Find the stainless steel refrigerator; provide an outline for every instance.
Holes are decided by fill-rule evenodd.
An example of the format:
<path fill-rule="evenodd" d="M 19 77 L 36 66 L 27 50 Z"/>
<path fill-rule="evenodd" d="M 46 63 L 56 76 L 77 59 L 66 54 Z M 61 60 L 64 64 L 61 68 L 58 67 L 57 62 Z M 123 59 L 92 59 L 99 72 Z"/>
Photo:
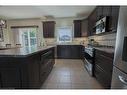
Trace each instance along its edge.
<path fill-rule="evenodd" d="M 127 6 L 121 6 L 120 9 L 119 14 L 118 25 L 117 29 L 116 44 L 114 57 L 113 70 L 112 81 L 111 88 L 114 89 L 127 89 Z"/>

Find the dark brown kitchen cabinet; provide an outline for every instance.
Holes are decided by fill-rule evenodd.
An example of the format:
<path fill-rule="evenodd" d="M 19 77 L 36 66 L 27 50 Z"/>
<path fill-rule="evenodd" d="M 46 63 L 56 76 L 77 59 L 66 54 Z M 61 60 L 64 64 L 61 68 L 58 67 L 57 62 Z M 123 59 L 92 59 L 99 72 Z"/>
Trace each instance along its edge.
<path fill-rule="evenodd" d="M 45 21 L 47 22 L 43 22 L 43 34 L 44 38 L 54 38 L 55 26 L 55 21 Z"/>
<path fill-rule="evenodd" d="M 103 16 L 103 7 L 105 6 L 97 6 L 96 8 L 97 14 L 96 19 L 97 17 L 97 21 L 101 19 Z"/>
<path fill-rule="evenodd" d="M 102 15 L 103 17 L 108 16 L 112 15 L 111 14 L 111 8 L 113 7 L 109 6 L 104 6 L 103 9 Z"/>
<path fill-rule="evenodd" d="M 81 37 L 81 25 L 82 21 L 80 20 L 74 20 L 74 37 Z"/>
<path fill-rule="evenodd" d="M 99 82 L 105 87 L 103 88 L 110 88 L 111 84 L 112 75 L 113 63 L 113 54 L 111 53 L 107 53 L 107 52 L 96 49 L 95 52 L 95 62 L 94 71 L 94 75 Z"/>
<path fill-rule="evenodd" d="M 93 11 L 88 17 L 88 36 L 91 36 L 96 34 L 96 29 L 95 25 L 97 21 L 98 21 L 102 18 L 106 16 L 107 16 L 107 31 L 106 32 L 110 33 L 118 31 L 117 30 L 118 19 L 119 13 L 119 6 L 97 6 Z M 104 32 L 103 34 L 105 34 Z"/>
<path fill-rule="evenodd" d="M 1 73 L 0 74 L 1 80 L 0 81 L 1 87 L 0 88 L 11 88 L 16 87 L 14 88 L 19 88 L 21 85 L 20 80 L 21 82 L 20 75 L 20 68 L 12 67 L 10 68 L 1 68 L 0 71 Z M 7 65 L 7 64 L 6 63 L 6 65 Z"/>
<path fill-rule="evenodd" d="M 54 51 L 50 50 L 49 51 L 44 53 L 44 54 L 41 55 L 40 69 L 40 82 L 43 83 L 51 71 L 55 62 L 53 61 L 55 61 L 54 58 Z"/>
<path fill-rule="evenodd" d="M 81 36 L 83 37 L 87 37 L 88 35 L 88 19 L 84 19 L 82 20 L 81 29 Z"/>
<path fill-rule="evenodd" d="M 95 25 L 97 20 L 96 16 L 97 18 L 97 12 L 96 7 L 90 15 L 89 14 L 88 21 L 88 35 L 90 36 L 95 34 Z"/>
<path fill-rule="evenodd" d="M 118 22 L 119 10 L 119 6 L 112 6 L 111 15 L 111 26 L 110 27 L 113 32 L 117 32 L 117 26 Z"/>
<path fill-rule="evenodd" d="M 97 6 L 96 10 L 97 8 L 97 21 L 106 16 L 110 16 L 111 14 L 111 8 L 113 7 L 109 6 Z"/>
<path fill-rule="evenodd" d="M 57 45 L 57 58 L 62 59 L 60 58 L 65 59 L 81 59 L 82 57 L 82 46 L 80 45 Z"/>
<path fill-rule="evenodd" d="M 55 62 L 54 55 L 54 47 L 52 47 L 50 48 L 36 52 L 26 55 L 15 56 L 11 55 L 7 56 L 0 56 L 0 88 L 3 89 L 20 89 L 41 88 L 41 87 L 43 84 L 43 83 L 48 76 L 52 69 Z"/>

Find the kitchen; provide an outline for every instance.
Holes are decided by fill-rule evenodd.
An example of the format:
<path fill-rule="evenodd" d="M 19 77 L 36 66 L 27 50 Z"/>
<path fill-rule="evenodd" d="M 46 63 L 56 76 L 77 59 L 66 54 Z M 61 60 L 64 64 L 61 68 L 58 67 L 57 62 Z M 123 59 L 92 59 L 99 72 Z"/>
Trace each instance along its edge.
<path fill-rule="evenodd" d="M 47 89 L 100 89 L 123 88 L 127 88 L 126 83 L 126 74 L 120 73 L 121 75 L 119 78 L 122 83 L 116 82 L 115 78 L 117 70 L 120 66 L 112 66 L 115 60 L 125 60 L 124 64 L 126 61 L 126 40 L 122 39 L 124 35 L 121 33 L 122 36 L 118 37 L 123 26 L 126 30 L 126 22 L 123 24 L 126 14 L 126 7 L 116 6 L 23 6 L 0 6 L 0 15 L 1 20 L 0 25 L 1 30 L 0 54 L 0 89 L 26 89 L 31 88 L 38 89 L 36 88 Z M 124 46 L 123 59 L 119 59 L 120 55 L 119 54 L 122 50 L 118 52 L 123 43 L 120 43 L 120 38 L 124 41 Z M 123 68 L 121 64 L 120 70 Z M 125 16 L 122 16 L 124 12 Z M 126 65 L 125 63 L 125 69 Z"/>

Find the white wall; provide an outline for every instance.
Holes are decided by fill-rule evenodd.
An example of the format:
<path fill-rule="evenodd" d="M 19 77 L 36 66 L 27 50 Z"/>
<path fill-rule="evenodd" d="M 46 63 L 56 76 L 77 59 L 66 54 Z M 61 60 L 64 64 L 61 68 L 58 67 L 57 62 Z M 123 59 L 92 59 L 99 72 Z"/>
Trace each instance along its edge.
<path fill-rule="evenodd" d="M 59 18 L 54 20 L 52 20 L 56 22 L 55 27 L 56 25 L 55 32 L 55 38 L 54 39 L 52 38 L 53 39 L 47 38 L 44 40 L 49 44 L 54 44 L 52 43 L 57 44 L 57 38 L 56 40 L 57 34 L 57 28 L 62 27 L 71 26 L 72 27 L 73 37 L 74 35 L 74 25 L 73 21 L 76 20 L 82 19 L 80 18 Z M 84 40 L 85 41 L 87 41 L 87 37 L 82 37 L 78 38 L 73 38 L 72 40 L 73 42 L 72 43 L 76 44 L 80 44 L 80 42 Z M 49 20 L 48 19 L 48 21 L 49 21 Z"/>
<path fill-rule="evenodd" d="M 37 38 L 38 46 L 39 46 L 42 39 L 43 41 L 43 31 L 42 33 L 43 30 L 42 25 L 42 21 L 39 19 L 25 19 L 23 20 L 9 20 L 8 23 L 8 29 L 10 38 L 9 39 L 9 44 L 10 42 L 13 46 L 14 44 L 14 36 L 11 30 L 11 26 L 34 26 L 35 25 L 39 27 L 38 29 L 40 30 L 38 32 L 37 35 L 38 40 Z"/>
<path fill-rule="evenodd" d="M 50 19 L 46 20 L 38 19 L 31 19 L 15 20 L 8 20 L 7 23 L 8 28 L 6 29 L 4 29 L 4 42 L 0 42 L 0 45 L 4 45 L 9 43 L 13 45 L 15 45 L 14 42 L 15 44 L 14 37 L 15 39 L 14 35 L 15 36 L 12 32 L 11 30 L 11 26 L 30 26 L 35 25 L 39 26 L 39 32 L 37 34 L 38 46 L 43 43 L 46 42 L 48 44 L 56 44 L 57 27 L 61 27 L 72 26 L 72 31 L 74 34 L 73 24 L 73 20 L 76 20 L 80 18 L 59 18 L 57 19 Z M 48 38 L 44 39 L 43 36 L 43 27 L 42 22 L 44 21 L 54 21 L 56 22 L 55 26 L 56 26 L 55 30 L 56 28 L 55 33 L 55 38 Z M 73 38 L 73 42 L 79 43 L 83 40 L 87 40 L 86 39 L 85 37 L 81 38 Z"/>

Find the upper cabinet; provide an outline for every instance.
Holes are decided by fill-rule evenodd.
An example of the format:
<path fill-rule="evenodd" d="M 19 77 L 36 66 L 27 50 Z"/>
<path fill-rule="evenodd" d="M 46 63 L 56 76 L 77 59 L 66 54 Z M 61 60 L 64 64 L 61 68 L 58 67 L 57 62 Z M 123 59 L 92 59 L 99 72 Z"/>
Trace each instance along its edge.
<path fill-rule="evenodd" d="M 119 6 L 97 6 L 93 12 L 89 15 L 88 20 L 88 28 L 89 34 L 88 32 L 89 36 L 90 36 L 95 34 L 96 32 L 96 30 L 95 25 L 97 21 L 106 16 L 108 17 L 108 22 L 107 29 L 106 33 L 116 32 L 117 30 L 118 19 L 119 11 Z"/>
<path fill-rule="evenodd" d="M 81 37 L 81 20 L 74 20 L 74 37 Z"/>
<path fill-rule="evenodd" d="M 87 19 L 83 19 L 81 23 L 81 36 L 83 37 L 87 37 L 88 35 L 88 20 Z"/>
<path fill-rule="evenodd" d="M 43 22 L 43 34 L 44 38 L 54 38 L 55 26 L 55 22 L 53 21 L 45 21 L 47 22 Z"/>
<path fill-rule="evenodd" d="M 111 12 L 111 30 L 114 32 L 118 31 L 117 30 L 118 19 L 119 13 L 119 6 L 113 6 Z"/>
<path fill-rule="evenodd" d="M 82 19 L 84 20 L 74 20 L 74 37 L 84 37 L 88 36 L 88 20 L 86 19 Z"/>
<path fill-rule="evenodd" d="M 88 21 L 88 36 L 93 35 L 95 32 L 95 26 L 97 19 L 97 11 L 96 7 L 90 15 L 89 14 Z"/>

